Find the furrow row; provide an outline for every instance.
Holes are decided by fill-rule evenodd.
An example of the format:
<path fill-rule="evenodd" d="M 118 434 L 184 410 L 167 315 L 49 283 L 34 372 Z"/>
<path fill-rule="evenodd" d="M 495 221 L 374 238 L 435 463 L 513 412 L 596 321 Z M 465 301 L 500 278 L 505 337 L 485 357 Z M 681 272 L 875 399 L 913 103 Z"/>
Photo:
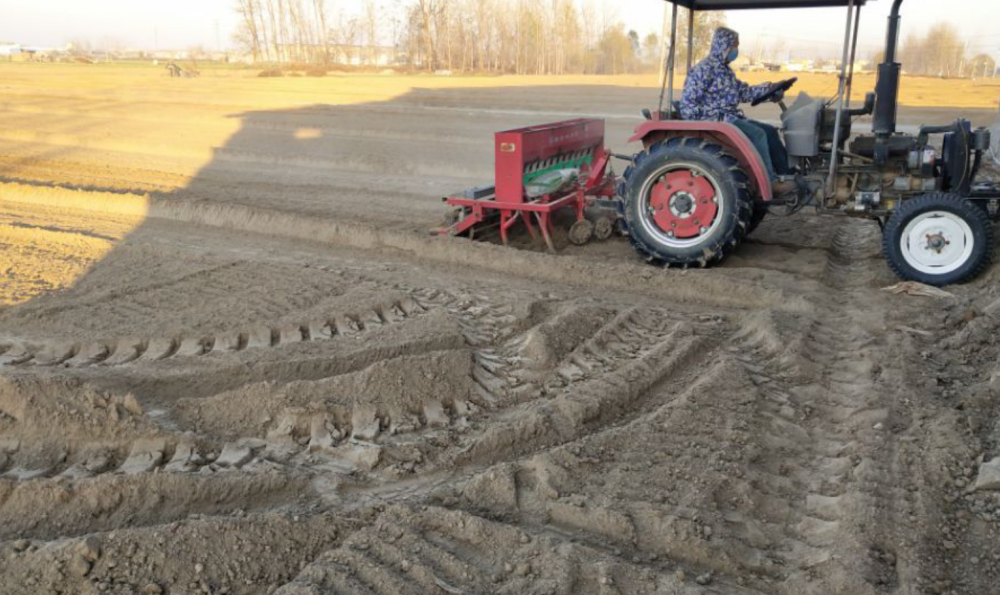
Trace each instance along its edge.
<path fill-rule="evenodd" d="M 97 365 L 112 366 L 147 363 L 175 357 L 194 357 L 212 354 L 240 352 L 249 349 L 281 347 L 306 341 L 324 340 L 339 336 L 352 336 L 402 321 L 426 310 L 416 300 L 407 298 L 350 314 L 340 314 L 299 324 L 280 326 L 262 325 L 245 330 L 207 336 L 195 335 L 175 337 L 131 338 L 87 343 L 67 342 L 39 342 L 9 340 L 0 346 L 0 366 L 60 366 L 77 368 Z"/>

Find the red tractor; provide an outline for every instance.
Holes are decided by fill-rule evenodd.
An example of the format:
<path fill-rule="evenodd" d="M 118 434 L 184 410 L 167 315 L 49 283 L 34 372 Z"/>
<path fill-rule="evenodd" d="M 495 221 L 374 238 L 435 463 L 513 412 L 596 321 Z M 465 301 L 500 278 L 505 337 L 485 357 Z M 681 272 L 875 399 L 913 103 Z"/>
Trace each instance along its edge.
<path fill-rule="evenodd" d="M 603 236 L 611 226 L 607 220 L 587 221 L 584 207 L 591 201 L 607 201 L 614 193 L 620 219 L 617 223 L 640 255 L 652 264 L 686 267 L 711 265 L 724 259 L 775 208 L 788 215 L 809 206 L 825 212 L 876 219 L 883 231 L 883 252 L 891 268 L 902 278 L 938 286 L 970 280 L 987 266 L 993 249 L 992 223 L 1000 204 L 1000 185 L 975 181 L 984 155 L 991 145 L 988 129 L 973 130 L 965 119 L 946 126 L 919 128 L 916 134 L 898 133 L 896 118 L 901 66 L 896 60 L 902 0 L 892 0 L 884 62 L 878 66 L 877 86 L 860 107 L 851 108 L 851 87 L 861 9 L 869 0 L 666 0 L 673 4 L 671 47 L 658 110 L 644 110 L 645 119 L 631 140 L 641 142 L 644 149 L 631 157 L 620 181 L 608 169 L 602 135 L 566 132 L 573 127 L 604 131 L 601 121 L 578 121 L 528 129 L 545 133 L 521 136 L 517 130 L 504 144 L 497 138 L 497 183 L 512 188 L 502 201 L 492 187 L 445 199 L 460 209 L 450 234 L 473 232 L 476 225 L 490 221 L 487 213 L 500 212 L 502 233 L 519 218 L 529 223 L 533 215 L 547 240 L 552 208 L 575 205 L 577 218 L 569 239 L 585 242 L 596 228 Z M 839 88 L 836 97 L 827 101 L 800 94 L 790 107 L 781 100 L 781 127 L 797 189 L 776 197 L 761 157 L 745 134 L 728 122 L 682 121 L 673 98 L 678 5 L 689 9 L 689 30 L 693 30 L 695 11 L 841 6 L 847 9 Z M 755 104 L 781 97 L 797 80 L 791 79 L 774 84 Z M 871 115 L 872 133 L 852 135 L 852 118 Z M 515 169 L 501 165 L 504 151 L 517 154 Z M 550 184 L 532 192 L 528 189 L 541 178 Z"/>

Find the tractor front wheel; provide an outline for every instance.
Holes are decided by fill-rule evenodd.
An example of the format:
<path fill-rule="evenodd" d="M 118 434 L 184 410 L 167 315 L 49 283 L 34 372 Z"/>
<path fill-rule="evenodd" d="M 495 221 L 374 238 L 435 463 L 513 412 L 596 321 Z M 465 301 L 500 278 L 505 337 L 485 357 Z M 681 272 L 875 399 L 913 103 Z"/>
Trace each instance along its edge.
<path fill-rule="evenodd" d="M 906 201 L 891 215 L 884 229 L 883 252 L 890 267 L 901 278 L 936 286 L 960 283 L 974 278 L 988 265 L 993 249 L 993 235 L 991 225 L 984 210 L 957 195 L 945 193 L 932 193 Z"/>
<path fill-rule="evenodd" d="M 624 173 L 625 218 L 631 242 L 641 256 L 650 262 L 676 266 L 706 266 L 720 260 L 741 242 L 749 228 L 754 206 L 747 192 L 747 177 L 737 161 L 718 144 L 699 138 L 676 137 L 658 143 L 636 156 L 635 165 Z"/>

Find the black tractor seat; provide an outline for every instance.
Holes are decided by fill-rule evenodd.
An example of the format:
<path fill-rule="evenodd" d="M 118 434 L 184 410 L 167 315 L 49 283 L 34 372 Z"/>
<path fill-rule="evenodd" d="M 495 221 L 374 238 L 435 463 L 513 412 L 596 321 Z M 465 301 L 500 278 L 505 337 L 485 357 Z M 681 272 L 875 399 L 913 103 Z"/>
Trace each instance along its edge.
<path fill-rule="evenodd" d="M 676 121 L 683 120 L 681 113 L 681 106 L 680 101 L 675 101 L 671 104 L 673 108 L 672 113 L 665 111 L 660 111 L 660 120 L 674 120 Z M 644 108 L 641 113 L 646 120 L 653 120 L 653 113 L 649 108 Z"/>

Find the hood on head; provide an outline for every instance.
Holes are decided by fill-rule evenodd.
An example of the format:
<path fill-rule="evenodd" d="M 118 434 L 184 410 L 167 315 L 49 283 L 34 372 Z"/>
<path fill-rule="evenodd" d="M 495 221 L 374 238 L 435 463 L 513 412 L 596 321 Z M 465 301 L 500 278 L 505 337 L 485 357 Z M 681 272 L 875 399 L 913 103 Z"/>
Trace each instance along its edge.
<path fill-rule="evenodd" d="M 713 58 L 726 62 L 729 51 L 735 41 L 739 40 L 739 35 L 736 31 L 724 27 L 720 27 L 714 32 L 710 55 Z"/>

